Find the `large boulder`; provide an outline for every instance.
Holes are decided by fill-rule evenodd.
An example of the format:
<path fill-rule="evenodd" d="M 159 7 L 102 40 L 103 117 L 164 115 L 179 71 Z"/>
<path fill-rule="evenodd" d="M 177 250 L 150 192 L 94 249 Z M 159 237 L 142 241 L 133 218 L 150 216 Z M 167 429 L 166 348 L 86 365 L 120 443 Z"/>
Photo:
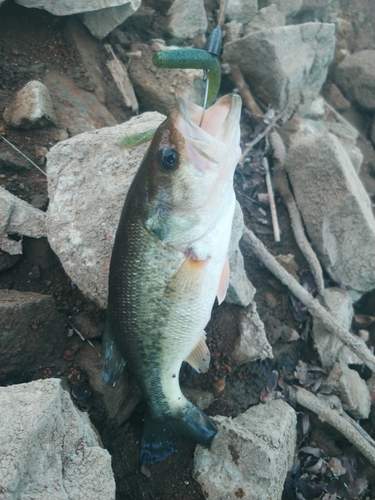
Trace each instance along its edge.
<path fill-rule="evenodd" d="M 290 107 L 300 106 L 300 112 L 307 110 L 319 92 L 326 78 L 328 66 L 333 59 L 335 44 L 335 24 L 315 23 L 306 23 L 301 25 L 291 25 L 257 31 L 225 45 L 224 52 L 224 59 L 239 66 L 257 97 L 276 109 L 281 109 L 288 103 Z"/>
<path fill-rule="evenodd" d="M 312 134 L 292 146 L 288 153 L 286 161 L 287 170 L 292 184 L 297 203 L 310 239 L 327 272 L 335 281 L 360 292 L 365 292 L 375 288 L 375 221 L 372 213 L 370 199 L 357 175 L 346 151 L 334 134 Z"/>
<path fill-rule="evenodd" d="M 175 0 L 168 12 L 168 30 L 171 35 L 179 39 L 193 39 L 198 35 L 204 36 L 207 30 L 207 19 L 203 0 L 191 0 L 187 3 L 186 0 Z"/>
<path fill-rule="evenodd" d="M 2 498 L 9 500 L 13 499 L 94 500 L 115 500 L 115 484 L 111 467 L 111 458 L 108 452 L 101 447 L 99 439 L 90 423 L 87 414 L 79 412 L 74 406 L 68 393 L 62 389 L 60 379 L 48 379 L 7 387 L 0 387 L 0 490 Z"/>
<path fill-rule="evenodd" d="M 371 111 L 375 111 L 375 50 L 363 50 L 347 56 L 337 67 L 335 73 L 335 80 L 337 84 L 349 100 Z"/>
<path fill-rule="evenodd" d="M 201 484 L 203 493 L 206 498 L 218 500 L 238 500 L 238 498 L 246 498 L 260 500 L 281 500 L 283 487 L 287 473 L 293 462 L 296 443 L 296 415 L 294 410 L 286 403 L 280 400 L 275 400 L 265 405 L 261 404 L 253 407 L 233 419 L 220 416 L 214 418 L 218 431 L 209 449 L 200 445 L 197 446 L 194 457 L 194 477 Z"/>

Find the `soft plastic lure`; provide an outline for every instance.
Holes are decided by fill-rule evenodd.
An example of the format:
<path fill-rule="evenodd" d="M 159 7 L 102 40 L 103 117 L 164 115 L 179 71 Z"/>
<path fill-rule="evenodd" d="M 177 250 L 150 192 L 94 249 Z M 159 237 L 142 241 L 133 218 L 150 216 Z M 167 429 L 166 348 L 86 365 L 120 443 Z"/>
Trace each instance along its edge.
<path fill-rule="evenodd" d="M 180 69 L 202 69 L 204 72 L 204 78 L 206 85 L 201 122 L 202 124 L 205 109 L 214 103 L 219 92 L 221 81 L 221 67 L 217 57 L 220 55 L 222 42 L 221 28 L 218 26 L 212 32 L 207 41 L 205 49 L 179 49 L 156 52 L 153 57 L 153 63 L 157 68 Z M 157 129 L 153 129 L 144 133 L 134 135 L 122 138 L 116 143 L 120 146 L 127 148 L 136 146 L 151 139 Z"/>

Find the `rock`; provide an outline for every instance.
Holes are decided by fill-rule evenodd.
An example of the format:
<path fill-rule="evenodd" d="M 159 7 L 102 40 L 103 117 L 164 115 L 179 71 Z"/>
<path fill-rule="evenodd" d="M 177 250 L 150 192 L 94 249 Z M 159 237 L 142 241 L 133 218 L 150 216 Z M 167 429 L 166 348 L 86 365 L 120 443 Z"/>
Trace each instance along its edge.
<path fill-rule="evenodd" d="M 323 119 L 325 114 L 325 103 L 324 99 L 320 96 L 317 96 L 311 104 L 310 108 L 306 111 L 305 116 L 312 119 L 317 120 Z"/>
<path fill-rule="evenodd" d="M 301 12 L 302 11 L 316 11 L 317 13 L 323 9 L 323 12 L 332 2 L 332 0 L 302 0 Z"/>
<path fill-rule="evenodd" d="M 371 139 L 375 147 L 375 116 L 374 116 L 371 127 Z"/>
<path fill-rule="evenodd" d="M 202 410 L 204 410 L 208 408 L 214 400 L 214 396 L 211 392 L 205 391 L 199 389 L 182 387 L 181 389 L 185 397 Z"/>
<path fill-rule="evenodd" d="M 194 456 L 194 477 L 200 483 L 204 496 L 209 499 L 222 500 L 244 498 L 252 498 L 258 500 L 281 500 L 286 473 L 293 463 L 296 441 L 296 415 L 293 409 L 286 403 L 280 400 L 274 400 L 267 404 L 254 406 L 233 419 L 221 416 L 213 417 L 219 430 L 209 449 L 200 445 L 197 446 Z"/>
<path fill-rule="evenodd" d="M 89 92 L 79 88 L 75 84 L 69 77 L 61 74 L 58 71 L 52 70 L 44 76 L 45 85 L 48 87 L 55 103 L 59 124 L 59 126 L 68 132 L 67 137 L 72 136 L 88 131 L 104 127 L 112 126 L 117 124 L 116 120 L 110 112 L 98 100 L 93 92 Z"/>
<path fill-rule="evenodd" d="M 299 106 L 299 114 L 309 108 L 312 102 L 318 94 L 326 78 L 328 65 L 332 61 L 334 54 L 335 39 L 334 32 L 335 28 L 334 24 L 314 23 L 306 23 L 301 25 L 292 25 L 264 30 L 251 33 L 238 40 L 226 44 L 224 48 L 224 59 L 230 63 L 238 64 L 257 97 L 278 110 L 283 108 L 287 103 L 292 107 Z"/>
<path fill-rule="evenodd" d="M 255 301 L 240 312 L 239 331 L 239 337 L 235 344 L 234 348 L 231 354 L 232 359 L 238 363 L 238 365 L 259 359 L 273 358 L 272 348 L 267 339 L 264 325 L 257 312 Z"/>
<path fill-rule="evenodd" d="M 115 388 L 109 387 L 103 380 L 101 373 L 101 359 L 96 351 L 93 347 L 86 343 L 80 349 L 75 358 L 75 363 L 87 374 L 92 392 L 92 396 L 95 421 L 105 422 L 110 426 L 118 426 L 128 419 L 140 400 L 140 393 L 139 389 L 130 383 L 128 373 L 124 370 Z"/>
<path fill-rule="evenodd" d="M 173 108 L 175 103 L 175 96 L 194 102 L 199 103 L 203 102 L 204 90 L 204 83 L 202 77 L 202 71 L 194 69 L 171 69 L 157 68 L 152 64 L 153 51 L 150 47 L 144 44 L 136 44 L 132 46 L 132 52 L 141 51 L 142 55 L 140 59 L 133 59 L 129 69 L 129 74 L 138 97 L 141 99 L 144 106 L 158 111 L 162 113 L 169 114 Z M 169 47 L 173 49 L 177 47 Z"/>
<path fill-rule="evenodd" d="M 25 7 L 43 9 L 56 16 L 62 16 L 71 15 L 84 12 L 101 10 L 112 7 L 121 6 L 128 3 L 130 0 L 74 0 L 74 2 L 67 1 L 61 2 L 57 2 L 54 0 L 16 0 L 17 3 Z"/>
<path fill-rule="evenodd" d="M 24 235 L 39 238 L 46 235 L 45 220 L 45 213 L 33 207 L 26 202 L 15 196 L 0 186 L 0 211 L 1 215 L 0 222 L 0 248 L 5 251 L 13 255 L 22 253 L 22 239 L 18 238 L 18 241 L 7 237 L 10 235 Z"/>
<path fill-rule="evenodd" d="M 30 81 L 18 92 L 16 97 L 12 103 L 5 109 L 3 116 L 5 122 L 15 128 L 25 128 L 25 129 L 42 127 L 50 125 L 57 125 L 57 120 L 52 103 L 51 97 L 47 88 L 44 84 L 38 81 Z"/>
<path fill-rule="evenodd" d="M 257 0 L 227 0 L 225 4 L 225 12 L 227 17 L 229 21 L 235 21 L 240 22 L 244 24 L 248 23 L 256 14 L 258 10 L 258 5 Z"/>
<path fill-rule="evenodd" d="M 314 318 L 312 333 L 315 347 L 319 355 L 323 369 L 330 370 L 336 362 L 341 361 L 351 364 L 360 364 L 362 363 L 357 356 L 336 337 L 329 331 L 319 319 Z M 325 299 L 325 306 L 328 311 L 346 330 L 350 330 L 354 314 L 353 305 L 353 301 L 350 295 L 346 290 L 335 287 L 325 289 L 324 301 Z"/>
<path fill-rule="evenodd" d="M 120 5 L 94 10 L 87 11 L 81 14 L 82 21 L 94 36 L 100 40 L 104 38 L 133 14 L 141 6 L 141 0 L 123 0 L 115 2 Z"/>
<path fill-rule="evenodd" d="M 371 406 L 370 391 L 365 381 L 359 375 L 357 371 L 351 369 L 342 362 L 334 365 L 325 383 L 331 386 L 340 399 L 344 406 L 344 408 L 354 419 L 366 419 L 369 417 Z"/>
<path fill-rule="evenodd" d="M 10 147 L 6 149 L 5 147 L 0 149 L 0 168 L 2 172 L 6 172 L 10 175 L 14 175 L 16 173 L 27 170 L 31 170 L 35 168 L 32 164 L 17 152 Z"/>
<path fill-rule="evenodd" d="M 203 35 L 206 33 L 208 24 L 203 0 L 191 0 L 187 3 L 186 0 L 174 0 L 174 1 L 168 12 L 168 32 L 175 38 L 184 40 L 187 39 L 193 39 L 198 35 Z"/>
<path fill-rule="evenodd" d="M 0 383 L 8 378 L 23 375 L 37 370 L 51 363 L 62 355 L 66 339 L 66 330 L 65 323 L 56 308 L 53 297 L 30 292 L 19 292 L 15 290 L 0 290 Z"/>
<path fill-rule="evenodd" d="M 4 271 L 10 268 L 17 263 L 21 256 L 19 254 L 17 255 L 12 255 L 6 252 L 0 250 L 0 272 Z"/>
<path fill-rule="evenodd" d="M 243 24 L 239 22 L 235 21 L 232 21 L 224 25 L 223 34 L 226 43 L 228 43 L 236 40 L 243 36 Z"/>
<path fill-rule="evenodd" d="M 115 499 L 115 485 L 109 453 L 101 447 L 99 439 L 86 414 L 78 411 L 74 406 L 67 392 L 62 389 L 60 379 L 48 379 L 6 387 L 0 387 L 0 478 L 1 490 L 4 499 L 26 498 L 33 499 L 91 500 Z"/>
<path fill-rule="evenodd" d="M 335 80 L 338 85 L 350 102 L 354 102 L 366 109 L 371 111 L 375 111 L 375 50 L 364 50 L 347 56 L 337 67 L 335 73 Z"/>
<path fill-rule="evenodd" d="M 278 6 L 272 3 L 271 5 L 260 10 L 258 12 L 255 16 L 245 27 L 245 36 L 256 31 L 261 30 L 277 27 L 284 26 L 285 24 L 285 15 L 279 11 Z"/>
<path fill-rule="evenodd" d="M 135 148 L 125 149 L 116 145 L 116 141 L 124 136 L 143 132 L 157 127 L 165 117 L 157 113 L 144 113 L 120 125 L 82 134 L 54 146 L 47 155 L 47 171 L 50 202 L 47 214 L 47 228 L 48 238 L 52 248 L 58 256 L 67 273 L 83 292 L 105 309 L 107 301 L 107 286 L 110 258 L 115 235 L 120 215 L 127 191 L 149 145 L 148 143 L 142 144 Z"/>
<path fill-rule="evenodd" d="M 339 111 L 344 111 L 350 108 L 350 102 L 345 98 L 339 89 L 335 84 L 330 84 L 325 87 L 324 91 L 324 95 L 327 100 L 335 109 Z"/>
<path fill-rule="evenodd" d="M 369 291 L 375 287 L 375 221 L 372 213 L 370 200 L 361 183 L 345 150 L 337 138 L 333 134 L 313 135 L 297 143 L 289 150 L 286 161 L 287 170 L 300 211 L 308 234 L 326 270 L 333 280 L 361 292 Z"/>
<path fill-rule="evenodd" d="M 264 0 L 260 2 L 260 6 L 265 7 L 273 4 L 277 6 L 278 10 L 286 17 L 294 17 L 300 11 L 302 4 L 302 0 Z"/>

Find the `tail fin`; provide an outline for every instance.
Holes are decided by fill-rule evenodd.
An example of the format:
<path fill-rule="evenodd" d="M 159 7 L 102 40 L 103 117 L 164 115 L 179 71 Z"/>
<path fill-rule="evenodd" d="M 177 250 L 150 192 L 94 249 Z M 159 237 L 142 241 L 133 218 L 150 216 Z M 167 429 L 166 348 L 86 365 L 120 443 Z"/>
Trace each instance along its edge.
<path fill-rule="evenodd" d="M 181 439 L 185 438 L 190 439 L 202 444 L 209 445 L 217 432 L 217 428 L 211 418 L 209 417 L 193 404 L 187 401 L 187 406 L 180 412 L 163 420 L 156 420 L 146 413 L 144 424 L 144 430 L 141 445 L 140 459 L 142 464 L 150 464 L 164 460 L 176 450 Z"/>

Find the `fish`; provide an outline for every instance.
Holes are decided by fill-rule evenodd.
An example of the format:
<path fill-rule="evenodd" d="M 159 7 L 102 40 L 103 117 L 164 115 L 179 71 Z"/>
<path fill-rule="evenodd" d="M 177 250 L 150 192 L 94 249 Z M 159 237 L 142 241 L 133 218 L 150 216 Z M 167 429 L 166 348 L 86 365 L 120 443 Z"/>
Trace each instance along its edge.
<path fill-rule="evenodd" d="M 229 282 L 228 249 L 235 206 L 233 175 L 240 156 L 240 133 L 241 97 L 235 94 L 227 94 L 206 110 L 201 127 L 202 107 L 178 98 L 171 114 L 158 128 L 128 191 L 118 225 L 110 265 L 107 319 L 103 338 L 102 375 L 105 382 L 114 388 L 126 363 L 139 385 L 146 405 L 140 455 L 141 464 L 147 465 L 162 461 L 176 450 L 181 439 L 190 439 L 208 446 L 217 432 L 214 421 L 183 396 L 179 383 L 179 374 L 182 363 L 186 361 L 198 372 L 207 372 L 211 358 L 204 329 L 208 322 L 217 296 L 219 304 L 224 300 Z"/>

